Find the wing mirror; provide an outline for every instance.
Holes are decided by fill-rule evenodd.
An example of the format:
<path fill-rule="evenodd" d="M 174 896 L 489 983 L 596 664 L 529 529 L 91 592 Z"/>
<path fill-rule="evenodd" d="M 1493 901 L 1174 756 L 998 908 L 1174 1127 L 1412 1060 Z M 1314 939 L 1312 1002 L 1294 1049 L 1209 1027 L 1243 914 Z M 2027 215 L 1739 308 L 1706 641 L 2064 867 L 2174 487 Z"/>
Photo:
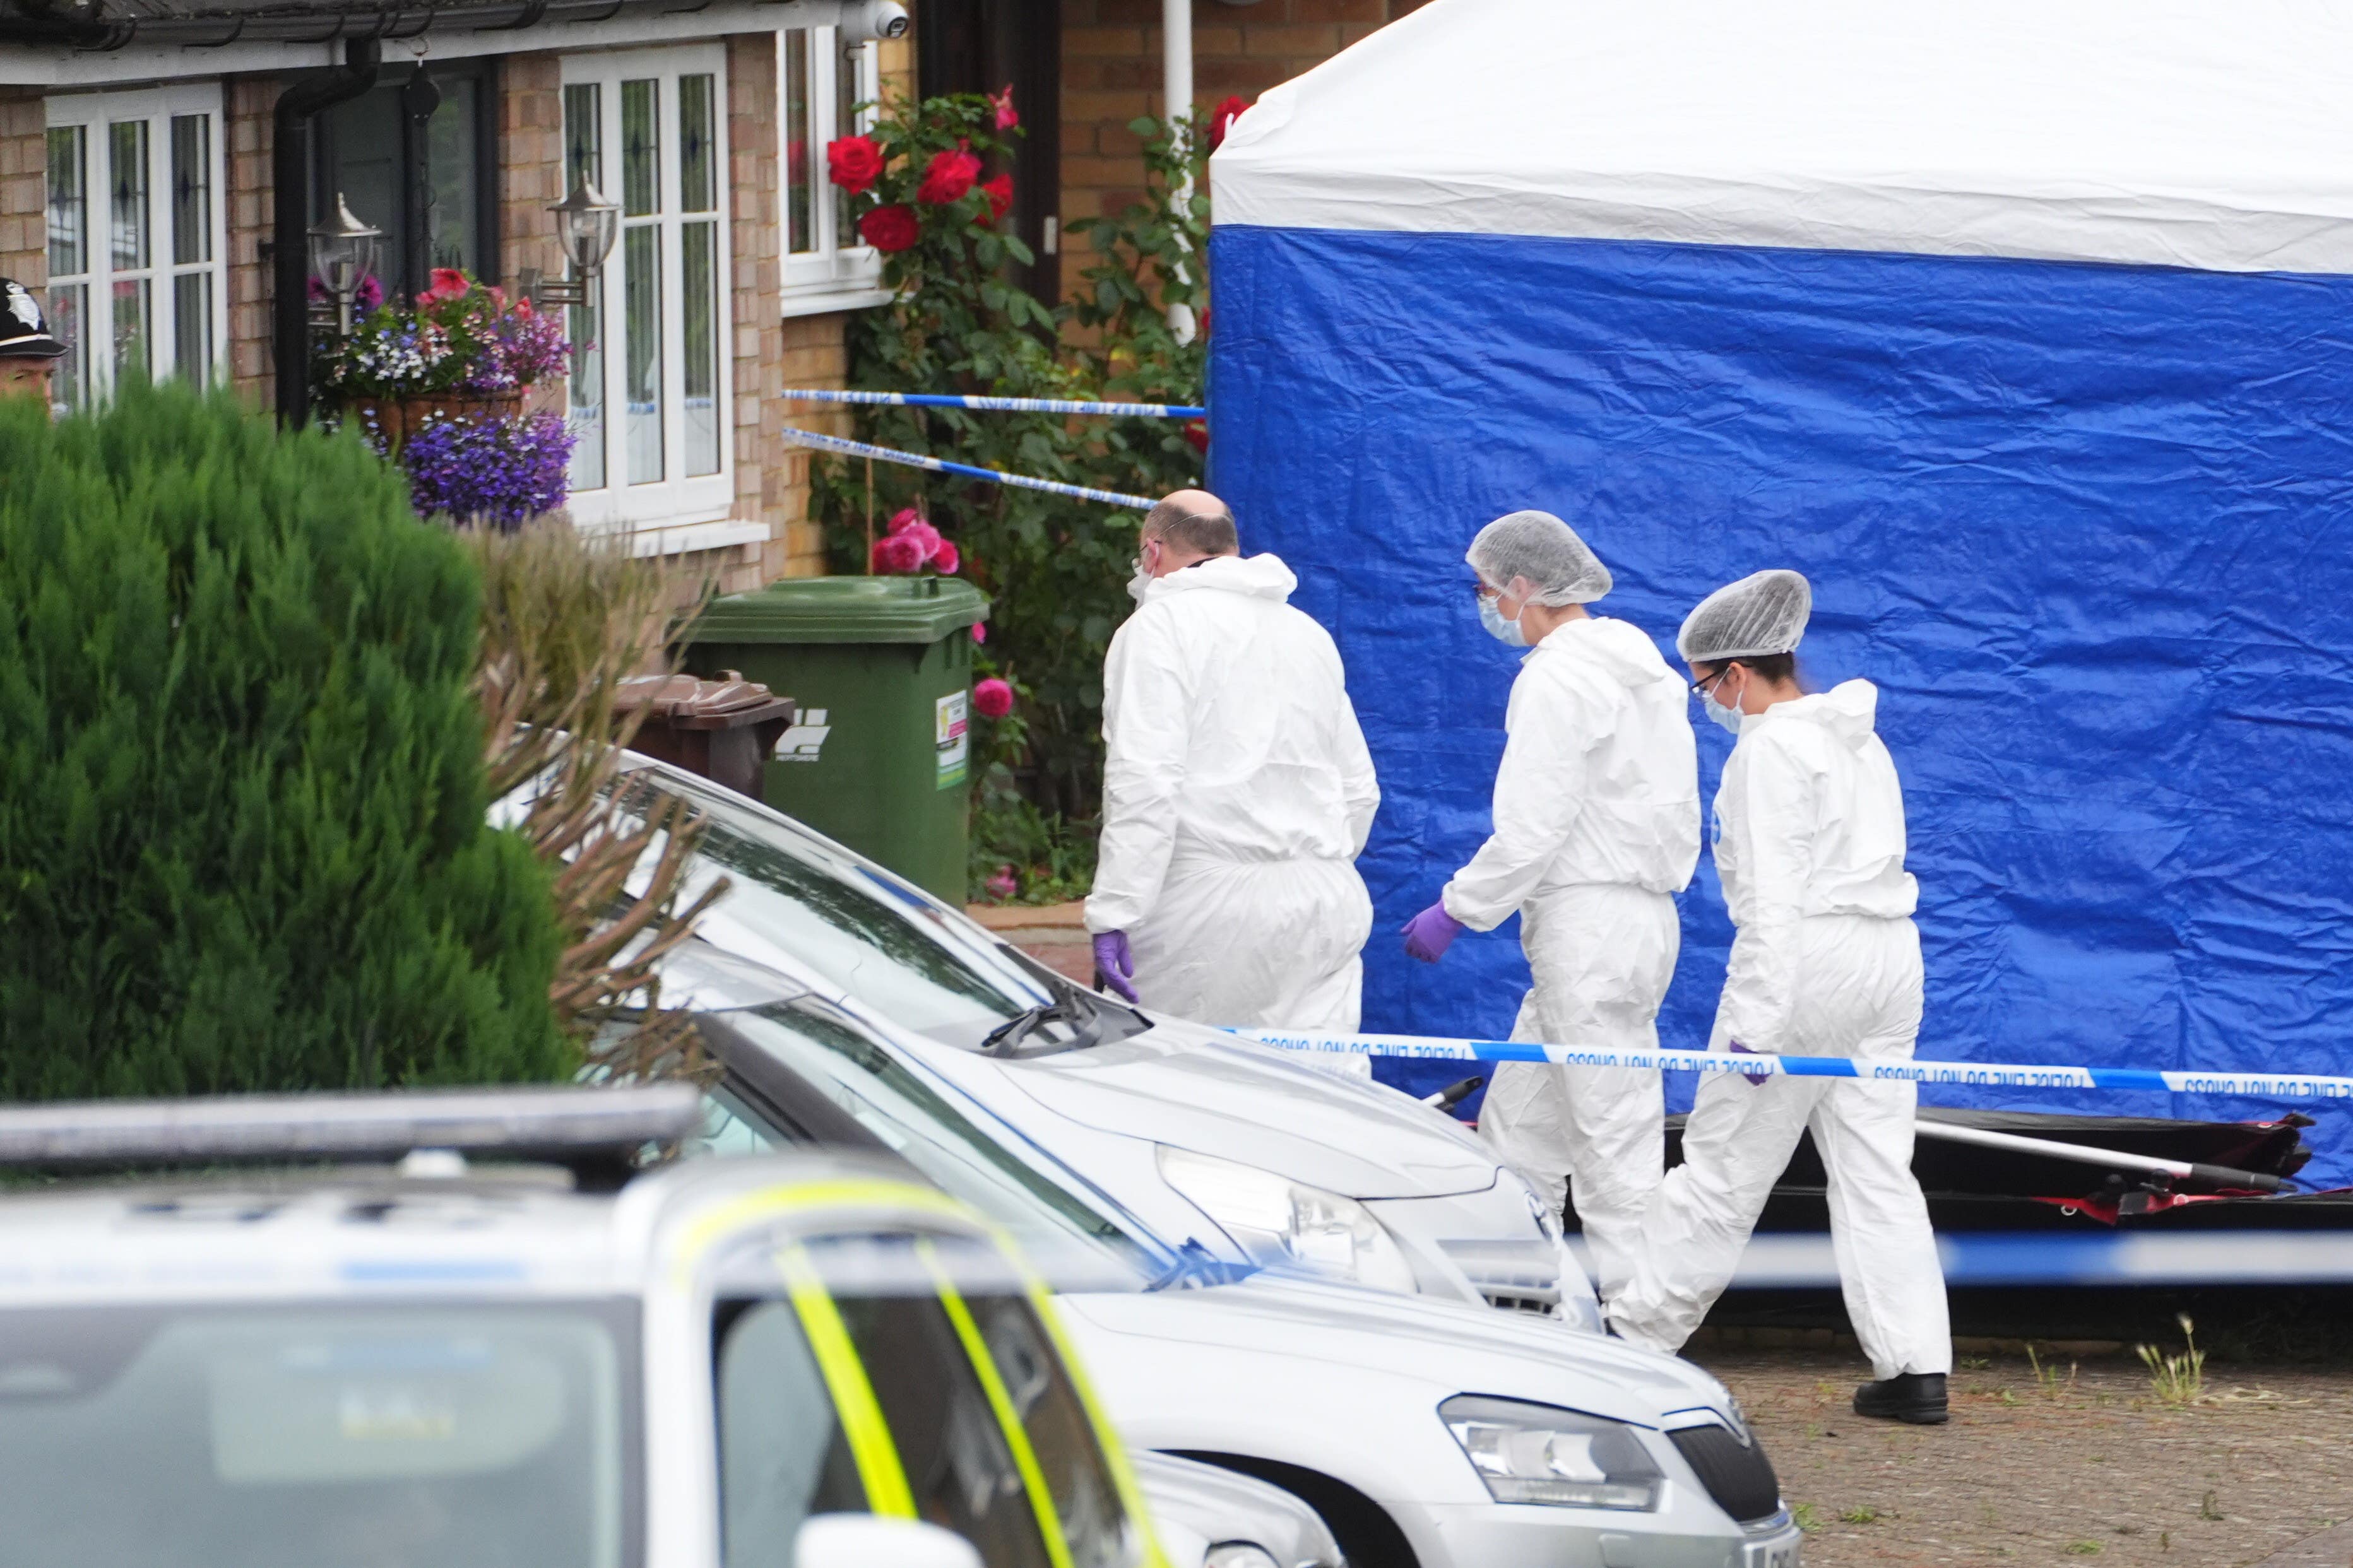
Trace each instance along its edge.
<path fill-rule="evenodd" d="M 939 1527 L 913 1520 L 860 1513 L 836 1513 L 813 1516 L 803 1523 L 795 1541 L 795 1568 L 983 1568 L 979 1554 L 965 1539 Z"/>

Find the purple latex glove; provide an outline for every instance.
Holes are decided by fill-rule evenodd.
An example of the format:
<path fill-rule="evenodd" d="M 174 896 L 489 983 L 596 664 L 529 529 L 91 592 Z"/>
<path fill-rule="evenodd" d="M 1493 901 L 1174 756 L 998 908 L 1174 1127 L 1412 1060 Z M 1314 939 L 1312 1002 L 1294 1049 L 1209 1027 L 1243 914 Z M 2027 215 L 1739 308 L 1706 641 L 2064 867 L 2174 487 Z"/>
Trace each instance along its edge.
<path fill-rule="evenodd" d="M 1442 958 L 1452 942 L 1466 927 L 1447 913 L 1441 902 L 1433 904 L 1415 916 L 1402 928 L 1405 950 L 1411 957 L 1425 963 L 1435 963 Z"/>
<path fill-rule="evenodd" d="M 1133 984 L 1134 963 L 1127 934 L 1122 930 L 1093 934 L 1092 946 L 1098 988 L 1107 990 L 1131 1003 L 1137 1003 L 1140 999 Z"/>
<path fill-rule="evenodd" d="M 1752 1086 L 1761 1086 L 1774 1075 L 1770 1073 L 1740 1073 Z M 1755 1055 L 1759 1054 L 1736 1040 L 1730 1040 L 1728 1046 L 1730 1053 Z"/>

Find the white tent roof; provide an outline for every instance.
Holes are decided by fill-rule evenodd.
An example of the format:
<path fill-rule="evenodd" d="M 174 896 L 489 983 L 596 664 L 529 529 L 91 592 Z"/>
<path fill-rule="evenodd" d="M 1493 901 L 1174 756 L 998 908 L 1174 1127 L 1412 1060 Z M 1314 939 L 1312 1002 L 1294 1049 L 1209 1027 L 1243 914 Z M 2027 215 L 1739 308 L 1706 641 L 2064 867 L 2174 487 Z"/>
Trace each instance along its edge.
<path fill-rule="evenodd" d="M 2206 269 L 2353 272 L 2353 6 L 2331 0 L 1439 0 L 1269 93 L 1238 122 L 1212 163 L 1217 222 L 1287 227 L 1551 236 L 2172 264 Z"/>

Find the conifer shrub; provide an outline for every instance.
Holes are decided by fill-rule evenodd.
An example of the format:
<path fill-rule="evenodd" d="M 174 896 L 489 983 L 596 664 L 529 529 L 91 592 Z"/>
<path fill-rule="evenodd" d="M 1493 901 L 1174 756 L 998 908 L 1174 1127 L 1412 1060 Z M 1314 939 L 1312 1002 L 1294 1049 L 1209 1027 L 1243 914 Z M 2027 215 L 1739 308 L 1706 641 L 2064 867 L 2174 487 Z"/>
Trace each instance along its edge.
<path fill-rule="evenodd" d="M 554 1024 L 548 992 L 561 942 L 544 868 L 520 837 L 487 827 L 482 721 L 474 694 L 480 584 L 459 542 L 413 515 L 403 477 L 353 437 L 280 431 L 230 397 L 129 389 L 107 411 L 51 425 L 37 400 L 0 398 L 0 1099 L 20 1100 L 550 1079 L 569 1076 L 578 1058 Z"/>

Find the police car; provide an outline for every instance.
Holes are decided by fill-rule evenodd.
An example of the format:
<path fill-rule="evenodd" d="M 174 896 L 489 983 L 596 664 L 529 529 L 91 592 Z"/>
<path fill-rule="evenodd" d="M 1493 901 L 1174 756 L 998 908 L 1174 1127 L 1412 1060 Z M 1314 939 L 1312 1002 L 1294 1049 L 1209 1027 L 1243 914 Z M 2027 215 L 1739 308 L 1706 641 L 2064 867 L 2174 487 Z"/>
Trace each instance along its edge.
<path fill-rule="evenodd" d="M 640 1152 L 702 1125 L 695 1089 L 659 1087 L 118 1103 L 0 1110 L 0 1163 L 16 1181 L 0 1205 L 0 1508 L 11 1560 L 69 1568 L 1167 1568 L 1128 1463 L 1069 1362 L 1036 1280 L 975 1213 L 891 1164 L 818 1153 L 673 1165 L 632 1178 Z M 186 1179 L 27 1184 L 22 1172 L 248 1162 L 274 1169 Z"/>

